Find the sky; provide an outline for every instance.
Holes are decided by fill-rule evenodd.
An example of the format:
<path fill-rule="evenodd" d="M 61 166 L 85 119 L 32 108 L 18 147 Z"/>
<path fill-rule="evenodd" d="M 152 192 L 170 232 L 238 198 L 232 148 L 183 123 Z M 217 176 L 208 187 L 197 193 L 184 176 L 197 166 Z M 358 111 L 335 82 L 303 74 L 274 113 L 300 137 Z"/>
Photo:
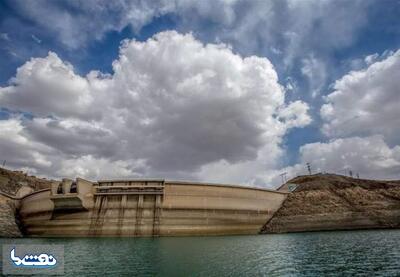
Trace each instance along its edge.
<path fill-rule="evenodd" d="M 80 176 L 92 180 L 116 178 L 157 178 L 238 184 L 274 188 L 282 182 L 280 174 L 286 173 L 286 179 L 308 173 L 306 164 L 310 163 L 312 173 L 327 172 L 376 179 L 400 179 L 400 0 L 288 0 L 120 1 L 92 0 L 78 1 L 6 0 L 0 2 L 0 160 L 7 168 L 23 170 L 32 175 L 55 178 Z"/>

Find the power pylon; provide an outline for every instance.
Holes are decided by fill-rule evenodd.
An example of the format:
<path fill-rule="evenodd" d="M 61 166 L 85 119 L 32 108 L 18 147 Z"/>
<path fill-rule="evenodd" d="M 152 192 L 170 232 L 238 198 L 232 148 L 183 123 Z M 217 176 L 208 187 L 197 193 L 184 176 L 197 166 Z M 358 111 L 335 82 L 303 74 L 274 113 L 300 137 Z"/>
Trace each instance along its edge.
<path fill-rule="evenodd" d="M 311 165 L 308 161 L 306 164 L 307 165 L 307 169 L 309 173 L 310 176 L 311 174 Z"/>
<path fill-rule="evenodd" d="M 282 184 L 286 183 L 287 179 L 286 178 L 287 172 L 282 173 L 280 175 L 282 180 Z"/>

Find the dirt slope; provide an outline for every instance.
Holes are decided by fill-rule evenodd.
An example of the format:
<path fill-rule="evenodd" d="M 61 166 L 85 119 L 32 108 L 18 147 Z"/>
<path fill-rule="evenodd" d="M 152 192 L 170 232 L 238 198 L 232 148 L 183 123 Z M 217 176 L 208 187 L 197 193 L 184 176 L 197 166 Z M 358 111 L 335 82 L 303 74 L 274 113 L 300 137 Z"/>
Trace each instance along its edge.
<path fill-rule="evenodd" d="M 298 184 L 296 190 L 290 194 L 281 207 L 274 216 L 262 229 L 261 233 L 276 233 L 306 231 L 331 230 L 359 229 L 380 228 L 396 228 L 400 227 L 400 181 L 380 181 L 357 179 L 343 176 L 326 174 L 306 176 L 296 177 L 287 183 Z"/>

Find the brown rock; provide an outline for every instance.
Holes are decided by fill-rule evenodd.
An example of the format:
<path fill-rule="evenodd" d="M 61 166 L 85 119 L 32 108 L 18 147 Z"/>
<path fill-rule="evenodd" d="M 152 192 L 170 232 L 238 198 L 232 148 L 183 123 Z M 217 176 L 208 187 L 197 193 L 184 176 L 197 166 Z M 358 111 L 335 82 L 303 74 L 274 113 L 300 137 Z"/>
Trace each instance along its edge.
<path fill-rule="evenodd" d="M 397 228 L 400 224 L 400 181 L 381 181 L 357 179 L 348 177 L 328 174 L 319 174 L 317 175 L 297 177 L 287 182 L 298 186 L 287 198 L 280 209 L 275 214 L 271 220 L 264 225 L 261 233 L 276 233 L 329 230 L 364 229 L 373 228 Z M 282 186 L 283 189 L 288 186 Z"/>

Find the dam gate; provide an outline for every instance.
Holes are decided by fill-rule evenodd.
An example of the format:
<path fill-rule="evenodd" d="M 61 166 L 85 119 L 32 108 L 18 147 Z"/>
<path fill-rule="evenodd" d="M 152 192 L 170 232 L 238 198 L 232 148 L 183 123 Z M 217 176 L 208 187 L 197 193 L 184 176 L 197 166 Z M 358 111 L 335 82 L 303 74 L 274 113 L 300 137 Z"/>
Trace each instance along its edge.
<path fill-rule="evenodd" d="M 94 236 L 113 234 L 120 236 L 131 236 L 135 237 L 142 236 L 159 236 L 160 232 L 160 223 L 162 204 L 164 193 L 165 184 L 164 180 L 125 180 L 121 181 L 115 180 L 106 181 L 99 181 L 94 187 L 94 206 L 90 214 L 91 221 L 89 229 L 89 235 Z"/>

